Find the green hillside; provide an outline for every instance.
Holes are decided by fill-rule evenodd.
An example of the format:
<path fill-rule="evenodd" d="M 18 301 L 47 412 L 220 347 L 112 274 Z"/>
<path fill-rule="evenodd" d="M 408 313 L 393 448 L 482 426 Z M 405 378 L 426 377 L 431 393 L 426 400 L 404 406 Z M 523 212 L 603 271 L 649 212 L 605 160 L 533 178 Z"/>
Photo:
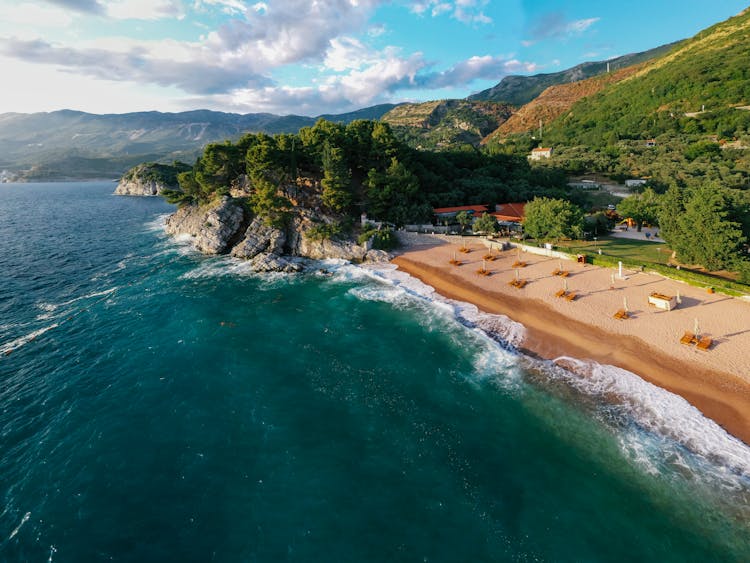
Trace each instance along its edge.
<path fill-rule="evenodd" d="M 705 30 L 691 39 L 685 41 L 669 53 L 649 63 L 638 73 L 626 80 L 610 86 L 599 93 L 579 102 L 566 114 L 549 126 L 546 133 L 545 143 L 583 144 L 596 147 L 614 143 L 620 139 L 644 139 L 666 134 L 710 134 L 729 139 L 746 134 L 750 127 L 750 111 L 739 107 L 750 105 L 750 11 L 746 10 L 739 15 Z"/>
<path fill-rule="evenodd" d="M 614 71 L 662 56 L 679 43 L 673 43 L 642 52 L 630 54 L 604 61 L 585 62 L 574 67 L 555 73 L 545 73 L 529 76 L 523 76 L 513 75 L 504 77 L 497 85 L 491 88 L 470 96 L 466 99 L 476 101 L 491 101 L 507 103 L 516 106 L 521 106 L 531 101 L 541 94 L 546 88 L 556 85 L 575 82 L 606 73 L 608 62 L 610 71 Z"/>
<path fill-rule="evenodd" d="M 389 124 L 398 138 L 415 148 L 426 149 L 443 149 L 466 145 L 477 146 L 482 139 L 510 117 L 512 109 L 509 105 L 492 102 L 457 100 L 441 100 L 415 104 L 403 104 L 392 109 L 380 119 Z"/>

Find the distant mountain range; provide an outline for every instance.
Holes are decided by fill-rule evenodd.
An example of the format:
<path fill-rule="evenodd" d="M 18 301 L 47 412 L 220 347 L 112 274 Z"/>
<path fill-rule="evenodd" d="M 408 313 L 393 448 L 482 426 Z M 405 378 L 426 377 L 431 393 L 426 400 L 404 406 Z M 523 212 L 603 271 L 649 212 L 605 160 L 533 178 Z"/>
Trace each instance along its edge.
<path fill-rule="evenodd" d="M 69 110 L 29 114 L 10 113 L 0 114 L 0 171 L 4 170 L 23 179 L 34 180 L 76 178 L 114 178 L 136 164 L 154 160 L 167 161 L 174 160 L 193 161 L 206 143 L 238 138 L 245 132 L 290 133 L 314 124 L 320 117 L 345 124 L 357 119 L 377 119 L 393 108 L 395 104 L 383 104 L 344 114 L 309 117 L 292 115 L 284 116 L 263 113 L 244 115 L 203 110 L 174 113 L 150 112 L 98 115 Z"/>

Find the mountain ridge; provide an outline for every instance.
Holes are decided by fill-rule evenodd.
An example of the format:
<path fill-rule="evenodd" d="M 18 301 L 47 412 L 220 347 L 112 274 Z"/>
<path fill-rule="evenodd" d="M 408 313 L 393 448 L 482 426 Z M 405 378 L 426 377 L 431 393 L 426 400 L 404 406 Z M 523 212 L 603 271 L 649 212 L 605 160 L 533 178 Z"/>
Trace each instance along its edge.
<path fill-rule="evenodd" d="M 98 114 L 68 109 L 27 114 L 14 112 L 0 114 L 0 171 L 5 170 L 22 180 L 103 178 L 118 176 L 133 166 L 145 161 L 178 159 L 192 161 L 200 152 L 206 143 L 235 139 L 247 132 L 264 132 L 269 134 L 297 132 L 300 128 L 313 125 L 320 118 L 343 123 L 348 123 L 357 119 L 378 119 L 398 104 L 382 104 L 340 114 L 326 114 L 314 117 L 260 113 L 240 114 L 201 109 L 182 112 L 160 112 L 156 111 Z"/>
<path fill-rule="evenodd" d="M 522 106 L 539 96 L 547 87 L 567 83 L 572 83 L 606 73 L 609 64 L 610 71 L 614 71 L 658 57 L 668 52 L 682 42 L 678 41 L 640 52 L 627 54 L 607 60 L 599 61 L 587 61 L 570 68 L 554 73 L 541 73 L 529 76 L 521 75 L 510 75 L 503 78 L 497 85 L 467 97 L 468 100 L 502 102 L 517 106 Z"/>

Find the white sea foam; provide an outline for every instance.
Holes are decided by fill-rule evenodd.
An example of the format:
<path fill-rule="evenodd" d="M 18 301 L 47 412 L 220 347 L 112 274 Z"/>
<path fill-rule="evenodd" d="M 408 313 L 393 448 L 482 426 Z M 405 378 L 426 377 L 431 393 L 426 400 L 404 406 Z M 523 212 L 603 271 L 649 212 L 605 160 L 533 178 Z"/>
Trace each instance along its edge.
<path fill-rule="evenodd" d="M 59 309 L 76 303 L 80 301 L 109 295 L 118 290 L 118 287 L 113 287 L 103 290 L 94 292 L 59 303 L 47 303 L 43 302 L 37 304 L 37 307 L 46 313 L 53 313 Z M 45 315 L 40 315 L 39 319 L 45 318 Z"/>
<path fill-rule="evenodd" d="M 17 350 L 26 344 L 34 340 L 43 334 L 59 326 L 56 322 L 50 325 L 34 331 L 16 339 L 2 344 L 0 344 L 0 357 L 8 355 Z"/>
<path fill-rule="evenodd" d="M 622 452 L 647 473 L 657 474 L 668 468 L 677 473 L 710 480 L 732 489 L 750 487 L 750 447 L 732 436 L 681 397 L 647 382 L 631 372 L 612 366 L 565 356 L 549 362 L 526 357 L 522 363 L 518 361 L 519 355 L 510 353 L 523 342 L 526 327 L 504 316 L 482 313 L 473 305 L 443 298 L 431 287 L 388 264 L 362 267 L 343 265 L 334 269 L 332 279 L 346 281 L 372 279 L 382 282 L 377 286 L 355 287 L 349 292 L 359 298 L 392 303 L 396 307 L 403 307 L 407 303 L 421 302 L 436 313 L 432 317 L 445 328 L 447 319 L 453 318 L 476 334 L 486 335 L 488 346 L 481 348 L 475 360 L 476 374 L 484 377 L 502 374 L 500 384 L 518 384 L 522 379 L 520 363 L 534 368 L 550 380 L 557 380 L 597 401 L 606 424 L 616 425 Z"/>
<path fill-rule="evenodd" d="M 273 287 L 276 283 L 288 283 L 296 278 L 293 274 L 278 272 L 268 272 L 260 273 L 254 270 L 250 261 L 228 256 L 222 256 L 208 258 L 203 260 L 195 267 L 181 276 L 180 279 L 190 280 L 194 280 L 218 278 L 230 276 L 235 277 L 248 277 L 256 279 L 262 282 L 262 287 L 265 288 Z"/>
<path fill-rule="evenodd" d="M 21 521 L 18 525 L 11 533 L 8 539 L 10 540 L 11 539 L 17 535 L 23 525 L 29 520 L 31 513 L 27 512 L 23 517 Z"/>
<path fill-rule="evenodd" d="M 360 277 L 373 279 L 393 288 L 390 292 L 384 293 L 382 300 L 387 300 L 396 303 L 405 298 L 422 300 L 445 311 L 449 311 L 456 320 L 466 327 L 479 329 L 493 340 L 509 348 L 516 348 L 522 343 L 525 337 L 525 327 L 504 315 L 497 315 L 480 312 L 473 304 L 448 299 L 435 292 L 434 288 L 411 276 L 399 270 L 393 264 L 386 265 L 369 265 L 361 268 L 350 267 L 360 272 Z M 356 279 L 357 275 L 350 272 L 345 268 L 347 279 Z"/>
<path fill-rule="evenodd" d="M 148 222 L 144 225 L 146 231 L 151 232 L 164 232 L 166 225 L 166 220 L 172 213 L 165 213 L 157 216 L 152 220 Z"/>
<path fill-rule="evenodd" d="M 681 465 L 722 479 L 733 476 L 750 486 L 750 448 L 727 432 L 681 397 L 654 385 L 623 369 L 568 357 L 561 357 L 548 364 L 547 373 L 549 377 L 561 379 L 579 391 L 599 399 L 610 407 L 610 412 L 634 424 L 620 436 L 623 450 L 635 461 L 651 472 L 663 464 Z M 650 446 L 644 445 L 644 439 Z"/>

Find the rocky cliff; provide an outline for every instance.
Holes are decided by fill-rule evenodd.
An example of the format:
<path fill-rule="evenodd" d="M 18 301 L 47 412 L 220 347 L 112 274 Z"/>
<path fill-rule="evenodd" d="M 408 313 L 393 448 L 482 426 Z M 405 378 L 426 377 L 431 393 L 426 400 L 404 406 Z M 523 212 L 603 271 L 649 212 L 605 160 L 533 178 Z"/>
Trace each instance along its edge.
<path fill-rule="evenodd" d="M 180 207 L 166 222 L 166 233 L 173 236 L 188 236 L 196 249 L 207 254 L 230 254 L 235 257 L 249 260 L 254 270 L 263 272 L 268 271 L 297 272 L 303 270 L 303 265 L 295 258 L 326 259 L 334 258 L 355 262 L 388 260 L 390 256 L 382 251 L 369 249 L 367 245 L 360 245 L 352 241 L 327 239 L 321 240 L 311 237 L 309 231 L 313 225 L 324 219 L 305 209 L 299 209 L 292 220 L 283 228 L 272 226 L 259 217 L 254 217 L 239 200 L 226 195 L 219 200 L 205 205 L 188 205 Z"/>
<path fill-rule="evenodd" d="M 187 164 L 175 163 L 171 165 L 152 163 L 140 164 L 132 168 L 122 176 L 114 192 L 115 195 L 143 196 L 153 196 L 160 195 L 164 189 L 178 189 L 177 175 L 191 168 Z"/>
<path fill-rule="evenodd" d="M 138 179 L 134 180 L 120 180 L 115 190 L 114 195 L 143 196 L 153 196 L 160 195 L 163 190 L 169 187 L 153 180 L 143 180 Z"/>

